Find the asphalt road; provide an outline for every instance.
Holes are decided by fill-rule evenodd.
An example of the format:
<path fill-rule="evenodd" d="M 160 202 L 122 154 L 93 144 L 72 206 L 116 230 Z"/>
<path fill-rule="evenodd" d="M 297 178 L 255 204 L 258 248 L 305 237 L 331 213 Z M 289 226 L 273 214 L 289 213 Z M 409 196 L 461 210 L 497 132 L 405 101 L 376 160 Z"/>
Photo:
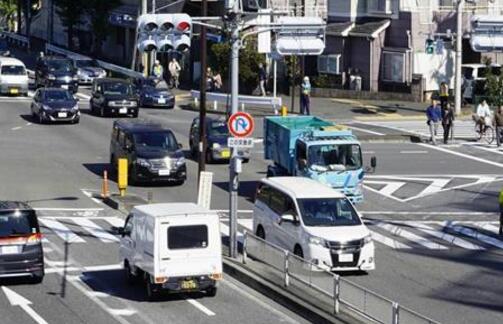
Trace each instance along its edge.
<path fill-rule="evenodd" d="M 87 219 L 108 231 L 115 217 L 120 216 L 89 196 L 100 191 L 102 171 L 108 168 L 110 135 L 113 118 L 99 118 L 88 114 L 87 89 L 80 93 L 83 116 L 79 125 L 37 125 L 29 116 L 29 99 L 0 98 L 0 184 L 0 199 L 24 200 L 40 210 L 41 215 L 50 221 L 44 230 L 49 241 L 46 252 L 53 269 L 40 289 L 23 284 L 8 286 L 33 302 L 32 307 L 51 323 L 106 323 L 110 322 L 153 323 L 168 319 L 173 322 L 257 323 L 261 322 L 304 321 L 295 315 L 227 277 L 215 299 L 193 296 L 196 302 L 187 301 L 187 297 L 173 298 L 157 303 L 144 303 L 141 287 L 126 287 L 117 268 L 117 243 L 102 243 L 80 224 L 78 219 Z M 367 175 L 365 186 L 365 202 L 358 206 L 375 234 L 377 269 L 367 275 L 348 274 L 348 278 L 391 299 L 444 323 L 503 323 L 502 303 L 503 241 L 495 233 L 498 209 L 497 195 L 502 183 L 503 153 L 495 148 L 471 143 L 460 142 L 449 146 L 435 146 L 407 143 L 363 143 L 364 163 L 368 165 L 371 155 L 378 158 L 377 172 Z M 239 203 L 241 228 L 248 227 L 256 181 L 265 176 L 268 161 L 263 160 L 263 146 L 259 143 L 254 147 L 252 159 L 242 168 Z M 127 191 L 145 197 L 152 191 L 155 201 L 196 201 L 197 163 L 188 160 L 188 181 L 182 186 L 163 185 L 131 187 Z M 177 109 L 168 111 L 142 108 L 140 117 L 156 120 L 171 126 L 178 140 L 187 148 L 189 126 L 196 113 Z M 228 207 L 228 167 L 225 163 L 207 166 L 214 174 L 211 208 L 225 211 Z M 0 309 L 9 323 L 29 323 L 29 317 L 18 307 L 11 307 L 5 297 L 0 294 Z M 67 244 L 54 232 L 54 221 L 67 227 L 86 242 Z M 259 120 L 256 136 L 261 137 Z"/>

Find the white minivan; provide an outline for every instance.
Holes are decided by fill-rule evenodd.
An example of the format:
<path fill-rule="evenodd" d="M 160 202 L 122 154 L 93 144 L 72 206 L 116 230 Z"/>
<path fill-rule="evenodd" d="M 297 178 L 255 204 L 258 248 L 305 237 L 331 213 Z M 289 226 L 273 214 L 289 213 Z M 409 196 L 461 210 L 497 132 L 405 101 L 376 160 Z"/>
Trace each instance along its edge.
<path fill-rule="evenodd" d="M 28 76 L 25 65 L 19 60 L 14 58 L 6 57 L 0 57 L 0 94 L 6 95 L 21 95 L 28 96 Z"/>
<path fill-rule="evenodd" d="M 146 293 L 149 300 L 155 300 L 161 291 L 174 292 L 205 291 L 208 296 L 215 296 L 217 291 L 217 284 L 222 278 L 222 256 L 219 218 L 216 213 L 193 203 L 161 203 L 135 206 L 127 217 L 124 227 L 118 231 L 122 236 L 120 243 L 120 257 L 123 264 L 127 281 L 133 283 L 140 280 L 146 286 Z"/>
<path fill-rule="evenodd" d="M 314 180 L 303 177 L 272 177 L 261 180 L 259 184 L 253 211 L 253 228 L 257 236 L 292 252 L 296 255 L 333 271 L 352 271 L 357 270 L 366 271 L 375 269 L 374 246 L 369 230 L 364 224 L 359 214 L 346 196 L 339 192 Z"/>

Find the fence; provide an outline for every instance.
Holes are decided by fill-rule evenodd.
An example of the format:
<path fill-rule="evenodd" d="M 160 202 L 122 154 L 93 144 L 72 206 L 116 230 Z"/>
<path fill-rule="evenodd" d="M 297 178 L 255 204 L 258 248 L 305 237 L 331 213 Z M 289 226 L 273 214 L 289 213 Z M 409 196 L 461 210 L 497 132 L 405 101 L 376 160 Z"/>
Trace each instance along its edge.
<path fill-rule="evenodd" d="M 1 32 L 2 37 L 6 38 L 8 43 L 21 47 L 28 48 L 30 47 L 30 42 L 28 38 L 28 37 L 14 33 L 5 31 Z"/>
<path fill-rule="evenodd" d="M 278 114 L 278 110 L 282 104 L 282 97 L 255 96 L 239 95 L 238 99 L 238 103 L 241 107 L 241 110 L 244 111 L 246 106 L 257 107 L 272 107 L 275 114 Z M 224 93 L 207 92 L 206 99 L 207 97 L 207 102 L 213 103 L 214 110 L 217 110 L 218 103 L 224 103 L 225 106 L 230 106 L 231 102 L 230 94 Z M 191 95 L 194 100 L 194 104 L 197 106 L 200 95 L 199 91 L 195 90 L 191 90 Z"/>
<path fill-rule="evenodd" d="M 336 314 L 340 312 L 341 305 L 378 323 L 387 324 L 440 324 L 435 321 L 417 313 L 359 285 L 354 283 L 297 256 L 246 231 L 243 242 L 243 263 L 247 262 L 250 257 L 265 264 L 281 275 L 284 287 L 290 290 L 294 285 L 298 290 L 299 286 L 305 294 L 297 297 L 306 298 L 316 296 L 316 306 L 326 311 Z"/>

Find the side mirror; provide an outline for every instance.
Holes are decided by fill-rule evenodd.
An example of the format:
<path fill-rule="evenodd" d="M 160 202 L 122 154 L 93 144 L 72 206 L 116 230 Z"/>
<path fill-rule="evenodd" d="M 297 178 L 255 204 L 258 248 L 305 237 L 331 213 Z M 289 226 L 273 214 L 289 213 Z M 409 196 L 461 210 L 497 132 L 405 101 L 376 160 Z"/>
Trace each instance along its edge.
<path fill-rule="evenodd" d="M 374 155 L 372 158 L 371 156 L 371 166 L 374 170 L 376 168 L 377 164 L 377 159 Z"/>
<path fill-rule="evenodd" d="M 123 227 L 120 227 L 116 228 L 116 230 L 119 235 L 123 236 L 125 235 L 125 231 Z"/>
<path fill-rule="evenodd" d="M 284 222 L 295 223 L 295 219 L 293 215 L 291 214 L 283 214 L 280 219 L 280 224 Z"/>
<path fill-rule="evenodd" d="M 183 147 L 184 146 L 180 143 L 178 143 L 177 147 L 179 148 L 177 149 L 182 149 Z"/>

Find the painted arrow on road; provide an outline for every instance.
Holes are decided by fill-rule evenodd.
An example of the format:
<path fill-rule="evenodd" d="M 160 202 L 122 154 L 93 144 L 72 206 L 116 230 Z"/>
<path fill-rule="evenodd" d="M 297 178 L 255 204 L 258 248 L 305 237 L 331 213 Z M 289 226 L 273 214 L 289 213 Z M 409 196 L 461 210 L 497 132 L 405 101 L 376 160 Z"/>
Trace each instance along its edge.
<path fill-rule="evenodd" d="M 30 306 L 32 303 L 28 300 L 19 294 L 12 290 L 6 287 L 2 286 L 2 289 L 8 300 L 12 306 L 18 306 L 26 312 L 36 323 L 41 324 L 48 324 L 44 319 L 33 310 Z"/>

